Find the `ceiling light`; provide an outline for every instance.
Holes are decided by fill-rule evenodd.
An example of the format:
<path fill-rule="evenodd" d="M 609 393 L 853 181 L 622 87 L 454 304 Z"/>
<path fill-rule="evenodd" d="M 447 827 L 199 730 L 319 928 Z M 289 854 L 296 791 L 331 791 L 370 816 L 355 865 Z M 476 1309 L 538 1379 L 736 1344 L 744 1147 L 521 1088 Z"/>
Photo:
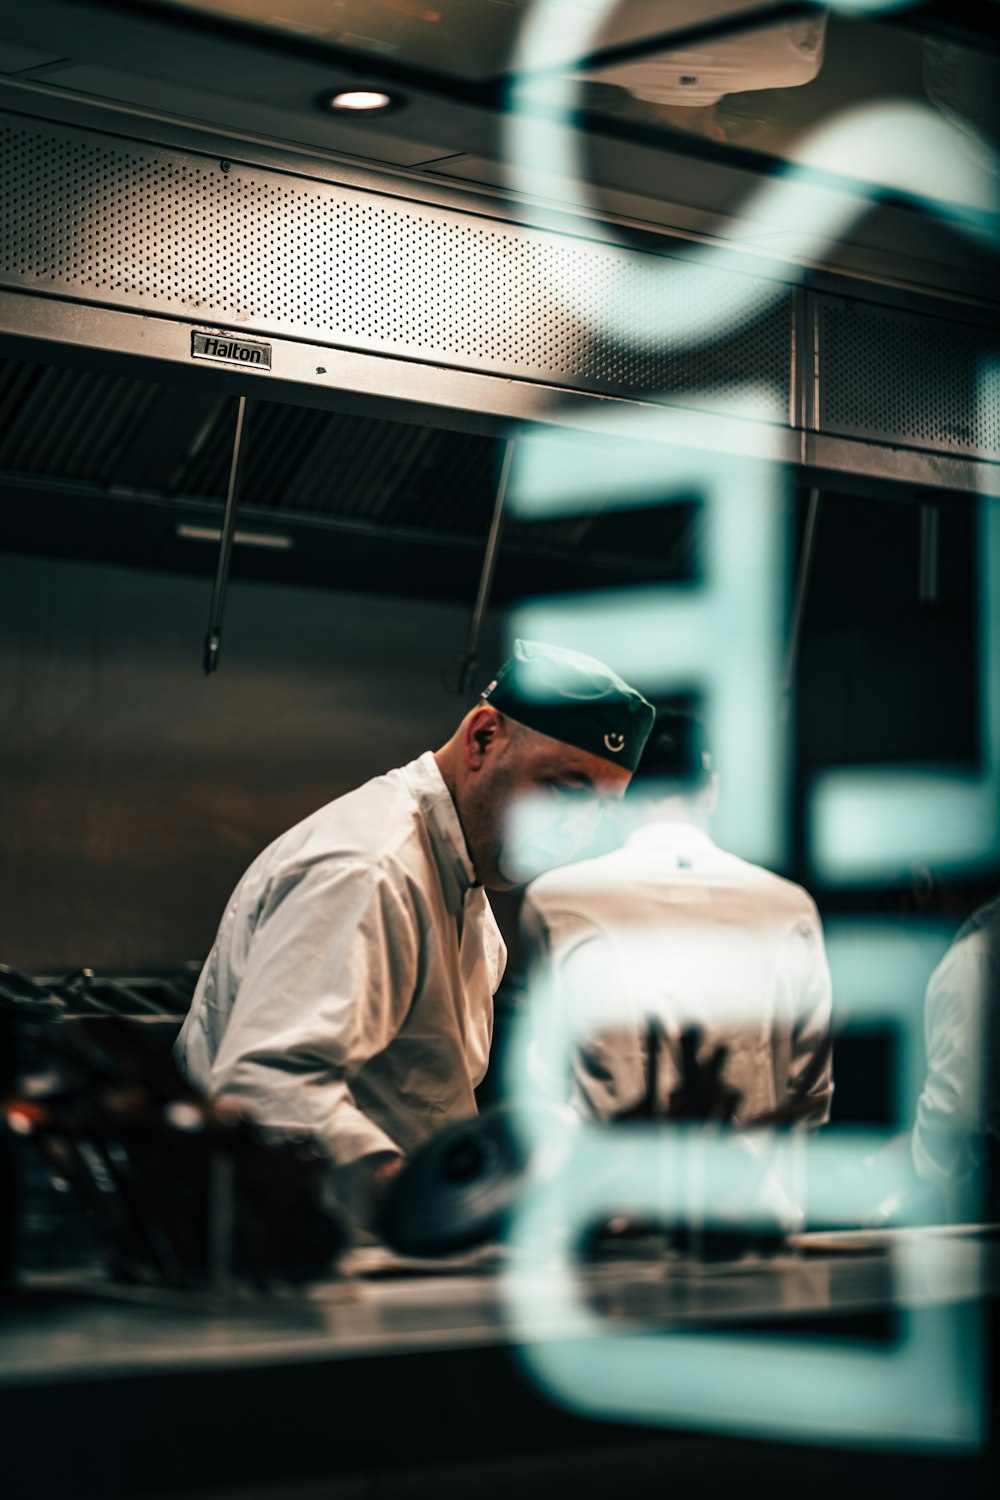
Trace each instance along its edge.
<path fill-rule="evenodd" d="M 338 112 L 383 113 L 399 106 L 402 101 L 397 97 L 380 90 L 369 89 L 342 90 L 330 96 L 326 96 L 323 101 L 327 108 Z"/>
<path fill-rule="evenodd" d="M 292 537 L 283 534 L 236 530 L 232 538 L 234 544 L 276 550 L 288 550 L 294 545 Z M 220 528 L 181 523 L 176 526 L 176 535 L 183 539 L 219 543 L 222 533 Z"/>

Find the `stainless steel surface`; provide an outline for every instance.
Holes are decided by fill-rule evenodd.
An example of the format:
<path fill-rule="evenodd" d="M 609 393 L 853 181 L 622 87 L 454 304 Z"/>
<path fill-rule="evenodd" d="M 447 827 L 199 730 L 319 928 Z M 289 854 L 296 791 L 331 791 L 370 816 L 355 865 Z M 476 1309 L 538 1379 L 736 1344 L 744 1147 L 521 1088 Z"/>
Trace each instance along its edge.
<path fill-rule="evenodd" d="M 884 307 L 871 302 L 823 295 L 816 299 L 819 324 L 818 429 L 826 433 L 996 461 L 1000 454 L 1000 351 L 996 331 L 971 321 L 945 320 Z"/>
<path fill-rule="evenodd" d="M 441 689 L 437 672 L 465 634 L 469 605 L 419 601 L 280 583 L 245 582 L 230 591 L 226 615 L 226 668 L 209 684 L 198 669 L 212 577 L 10 554 L 0 556 L 0 794 L 11 857 L 0 862 L 0 959 L 30 973 L 64 974 L 84 957 L 97 971 L 142 973 L 175 967 L 178 957 L 204 958 L 235 881 L 261 848 L 316 808 L 447 738 L 454 728 L 455 704 Z M 477 557 L 470 554 L 466 599 L 474 591 Z M 88 526 L 93 512 L 84 500 L 80 519 Z M 483 658 L 502 654 L 493 638 Z M 199 545 L 173 540 L 177 550 Z"/>
<path fill-rule="evenodd" d="M 575 233 L 586 220 L 611 221 L 625 229 L 652 230 L 679 244 L 708 242 L 718 246 L 715 236 L 702 235 L 682 225 L 671 225 L 668 232 L 645 219 L 616 213 L 607 203 L 515 199 L 507 187 L 487 180 L 468 180 L 461 167 L 465 152 L 427 163 L 428 170 L 415 173 L 383 157 L 352 156 L 299 139 L 275 139 L 259 131 L 209 125 L 204 116 L 195 120 L 160 114 L 136 102 L 127 104 L 91 93 L 55 87 L 45 79 L 0 77 L 0 110 L 65 125 L 136 138 L 174 150 L 180 148 L 218 159 L 234 154 L 263 168 L 305 173 L 315 179 L 409 201 L 475 214 L 505 222 L 512 220 L 561 233 Z M 771 263 L 764 247 L 738 245 L 731 250 L 734 263 L 750 262 L 752 270 L 769 266 L 774 276 L 795 282 L 797 269 L 780 260 Z M 499 162 L 493 164 L 498 177 L 502 177 Z M 968 288 L 959 300 L 970 300 Z M 447 175 L 454 164 L 455 177 Z"/>
<path fill-rule="evenodd" d="M 226 393 L 260 393 L 263 378 L 269 400 L 430 425 L 455 431 L 509 436 L 526 434 L 539 423 L 571 430 L 591 430 L 613 411 L 656 414 L 664 410 L 647 401 L 567 392 L 555 386 L 325 348 L 319 368 L 314 344 L 283 339 L 275 347 L 275 371 L 270 377 L 221 368 L 197 372 L 206 407 Z M 828 486 L 858 480 L 922 486 L 956 493 L 1000 495 L 1000 463 L 833 436 L 738 418 L 687 411 L 670 427 L 670 442 L 688 450 L 716 451 L 751 460 L 758 459 L 815 472 Z M 85 364 L 94 373 L 196 381 L 189 354 L 189 326 L 169 320 L 0 290 L 0 351 L 16 358 Z"/>
<path fill-rule="evenodd" d="M 34 112 L 102 111 L 124 122 L 111 128 L 133 135 L 157 128 L 214 131 L 229 142 L 216 155 L 228 155 L 235 139 L 276 155 L 310 157 L 314 166 L 326 163 L 406 175 L 420 195 L 441 187 L 447 177 L 473 184 L 477 194 L 511 199 L 503 147 L 503 115 L 499 99 L 488 109 L 436 90 L 407 89 L 407 108 L 384 119 L 344 121 L 317 107 L 316 98 L 351 80 L 310 38 L 291 39 L 290 50 L 272 40 L 200 35 L 196 45 L 184 27 L 154 21 L 127 3 L 111 8 L 78 0 L 14 0 L 4 8 L 0 29 L 13 43 L 36 51 L 36 66 L 6 81 L 5 90 L 27 101 Z M 672 130 L 636 141 L 601 133 L 591 138 L 585 183 L 553 178 L 549 204 L 573 202 L 574 212 L 663 228 L 683 236 L 752 247 L 776 266 L 802 255 L 802 247 L 786 249 L 786 222 L 752 197 L 760 180 L 758 155 Z M 904 204 L 883 204 L 873 216 L 859 202 L 859 218 L 835 253 L 838 266 L 860 280 L 935 287 L 958 299 L 994 300 L 995 278 L 981 253 L 926 216 L 914 234 L 914 213 Z M 864 53 L 869 93 L 914 92 L 922 100 L 919 73 L 886 89 L 889 76 L 873 60 L 870 42 L 840 47 L 840 65 L 820 78 L 823 107 L 834 114 L 858 50 Z M 451 10 L 432 26 L 396 15 L 392 23 L 425 32 L 447 32 Z M 780 155 L 789 142 L 765 129 Z M 369 63 L 392 70 L 394 61 L 382 55 Z M 786 104 L 803 99 L 802 90 L 792 89 Z M 837 19 L 837 28 L 869 24 Z M 840 77 L 832 96 L 826 84 Z"/>
<path fill-rule="evenodd" d="M 1000 334 L 987 318 L 973 325 L 936 304 L 926 312 L 788 287 L 782 277 L 720 263 L 698 271 L 699 289 L 727 331 L 711 345 L 641 350 L 621 335 L 597 333 L 603 308 L 617 304 L 636 311 L 649 299 L 685 298 L 688 288 L 676 244 L 621 260 L 593 237 L 585 221 L 564 217 L 559 228 L 500 221 L 470 194 L 467 208 L 407 199 L 377 178 L 335 182 L 316 165 L 294 160 L 285 170 L 111 134 L 8 112 L 1 118 L 8 189 L 25 207 L 5 227 L 0 282 L 0 331 L 70 351 L 159 360 L 239 389 L 302 402 L 401 398 L 414 418 L 480 427 L 499 420 L 563 418 L 569 392 L 712 411 L 714 422 L 764 429 L 771 445 L 788 424 L 860 441 L 991 461 L 1000 460 L 1000 419 L 994 382 L 983 385 L 1000 352 Z M 271 370 L 194 359 L 192 337 L 213 334 L 231 339 L 265 335 L 273 345 Z M 561 303 L 561 277 L 585 311 L 582 319 Z M 584 426 L 597 409 L 570 397 Z M 752 422 L 741 414 L 753 389 Z M 109 326 L 112 307 L 130 316 Z"/>
<path fill-rule="evenodd" d="M 882 485 L 886 493 L 894 486 L 934 488 L 958 494 L 978 494 L 990 497 L 1000 496 L 1000 465 L 994 462 L 978 461 L 912 448 L 902 448 L 893 444 L 868 442 L 816 432 L 803 432 L 799 459 L 804 475 L 822 488 L 843 487 L 861 481 L 866 494 L 874 495 Z"/>
<path fill-rule="evenodd" d="M 575 238 L 356 190 L 298 175 L 7 114 L 0 122 L 0 170 L 23 211 L 7 221 L 0 258 L 0 279 L 9 287 L 191 321 L 232 337 L 254 332 L 570 387 L 677 401 L 723 410 L 742 410 L 746 386 L 753 385 L 756 415 L 775 422 L 786 422 L 789 402 L 788 293 L 781 283 L 727 269 L 699 269 L 697 294 L 730 331 L 718 345 L 643 350 L 623 334 L 599 332 L 611 307 L 623 307 L 635 318 L 650 299 L 682 308 L 691 295 L 690 271 L 667 255 L 634 253 L 626 259 L 580 233 Z M 577 310 L 564 305 L 560 283 L 570 285 Z"/>
<path fill-rule="evenodd" d="M 581 214 L 494 200 L 257 142 L 250 161 L 236 161 L 224 137 L 68 100 L 35 98 L 8 84 L 4 95 L 53 118 L 7 113 L 7 138 L 21 142 L 13 184 L 38 211 L 21 216 L 8 232 L 6 283 L 32 292 L 0 291 L 0 342 L 16 352 L 83 359 L 102 367 L 178 374 L 192 389 L 203 380 L 208 412 L 226 391 L 508 436 L 539 420 L 586 428 L 625 402 L 639 413 L 673 405 L 712 409 L 706 424 L 672 431 L 670 441 L 824 470 L 833 478 L 856 476 L 964 492 L 996 493 L 999 419 L 994 389 L 977 401 L 977 370 L 1000 349 L 1000 336 L 987 315 L 980 326 L 954 321 L 955 310 L 885 292 L 878 304 L 849 302 L 829 289 L 790 288 L 795 271 L 736 254 L 705 275 L 719 308 L 746 286 L 759 292 L 761 313 L 710 350 L 641 352 L 585 333 L 551 298 L 544 263 L 557 256 L 586 298 L 617 297 L 642 297 L 645 269 L 669 296 L 679 244 L 660 236 L 666 254 L 646 254 L 627 273 L 617 269 Z M 113 464 L 118 450 L 107 434 L 126 440 L 112 382 L 101 381 L 53 447 L 84 445 Z M 243 336 L 250 325 L 274 339 L 271 372 L 192 360 L 192 337 L 218 318 L 216 333 Z M 765 383 L 752 420 L 735 414 L 745 388 Z M 918 351 L 912 379 L 904 355 L 911 344 Z M 126 141 L 124 131 L 142 131 L 144 142 Z"/>
<path fill-rule="evenodd" d="M 450 1262 L 413 1263 L 374 1249 L 351 1253 L 342 1278 L 300 1294 L 201 1302 L 125 1289 L 112 1301 L 99 1280 L 74 1283 L 63 1278 L 38 1279 L 39 1305 L 13 1308 L 0 1326 L 0 1386 L 143 1373 L 315 1361 L 516 1342 L 526 1331 L 510 1323 L 497 1275 L 503 1251 L 488 1251 Z M 579 1271 L 580 1285 L 591 1307 L 615 1326 L 682 1327 L 855 1312 L 896 1306 L 921 1307 L 959 1303 L 997 1294 L 1000 1270 L 996 1243 L 932 1230 L 863 1236 L 823 1236 L 823 1253 L 805 1254 L 810 1237 L 800 1237 L 796 1250 L 769 1260 L 750 1259 L 725 1266 L 702 1265 L 678 1259 L 626 1259 Z M 533 1326 L 531 1335 L 556 1338 L 574 1334 L 555 1315 L 545 1327 Z M 529 1273 L 540 1280 L 567 1274 L 556 1266 Z"/>

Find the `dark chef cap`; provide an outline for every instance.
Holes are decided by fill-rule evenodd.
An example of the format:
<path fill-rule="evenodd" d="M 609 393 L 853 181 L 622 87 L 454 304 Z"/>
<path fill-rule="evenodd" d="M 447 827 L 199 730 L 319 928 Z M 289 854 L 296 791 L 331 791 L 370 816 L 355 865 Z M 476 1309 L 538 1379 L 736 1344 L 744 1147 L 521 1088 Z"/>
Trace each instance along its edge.
<path fill-rule="evenodd" d="M 714 764 L 705 729 L 699 720 L 688 714 L 671 710 L 662 710 L 657 713 L 635 776 L 635 783 L 654 780 L 676 782 L 692 790 L 706 783 L 713 772 Z"/>
<path fill-rule="evenodd" d="M 482 695 L 483 700 L 526 727 L 634 771 L 653 722 L 655 712 L 651 704 L 604 663 L 572 650 L 516 639 L 512 654 Z"/>

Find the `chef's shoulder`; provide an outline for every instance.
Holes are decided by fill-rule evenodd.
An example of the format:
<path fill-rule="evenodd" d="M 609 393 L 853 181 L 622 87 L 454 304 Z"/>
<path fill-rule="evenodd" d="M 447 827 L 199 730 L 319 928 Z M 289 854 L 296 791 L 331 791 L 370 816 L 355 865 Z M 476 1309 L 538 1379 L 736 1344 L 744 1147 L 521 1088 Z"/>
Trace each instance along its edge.
<path fill-rule="evenodd" d="M 801 885 L 762 866 L 756 865 L 728 854 L 725 858 L 737 869 L 746 888 L 760 904 L 762 910 L 778 920 L 815 927 L 820 927 L 819 913 L 813 898 Z"/>
<path fill-rule="evenodd" d="M 525 906 L 541 914 L 583 912 L 603 909 L 610 894 L 621 889 L 621 861 L 616 852 L 558 867 L 539 876 L 527 887 L 524 900 Z"/>
<path fill-rule="evenodd" d="M 1000 991 L 1000 897 L 978 910 L 961 926 L 933 972 L 927 987 L 927 1003 L 930 1008 L 942 1004 L 942 997 L 951 996 L 964 997 L 971 994 L 979 1001 L 989 990 L 995 997 Z"/>
<path fill-rule="evenodd" d="M 422 844 L 418 810 L 400 779 L 390 773 L 339 797 L 315 811 L 276 840 L 262 855 L 260 873 L 268 886 L 301 884 L 304 890 L 335 892 L 347 886 L 390 886 L 405 901 L 412 899 L 419 885 Z"/>

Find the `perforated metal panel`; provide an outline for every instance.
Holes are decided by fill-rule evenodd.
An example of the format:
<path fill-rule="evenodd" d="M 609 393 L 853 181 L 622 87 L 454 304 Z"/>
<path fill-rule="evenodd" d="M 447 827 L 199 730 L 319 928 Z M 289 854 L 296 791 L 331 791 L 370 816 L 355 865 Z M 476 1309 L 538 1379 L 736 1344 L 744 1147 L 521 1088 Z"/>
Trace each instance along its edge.
<path fill-rule="evenodd" d="M 746 391 L 753 387 L 753 414 L 779 423 L 789 421 L 791 307 L 787 288 L 742 274 L 716 270 L 699 272 L 699 297 L 731 332 L 710 350 L 642 350 L 618 335 L 595 336 L 587 327 L 608 305 L 623 308 L 639 328 L 691 297 L 689 276 L 675 259 L 636 253 L 626 265 L 594 240 L 506 225 L 483 216 L 426 206 L 294 175 L 126 142 L 94 132 L 0 116 L 0 163 L 5 184 L 0 279 L 8 285 L 235 329 L 300 339 L 588 390 L 677 397 L 720 410 L 747 408 Z M 570 283 L 584 317 L 573 316 L 559 300 L 559 279 Z"/>
<path fill-rule="evenodd" d="M 819 426 L 823 432 L 996 460 L 1000 457 L 1000 334 L 998 330 L 912 314 L 824 295 L 818 298 Z"/>

